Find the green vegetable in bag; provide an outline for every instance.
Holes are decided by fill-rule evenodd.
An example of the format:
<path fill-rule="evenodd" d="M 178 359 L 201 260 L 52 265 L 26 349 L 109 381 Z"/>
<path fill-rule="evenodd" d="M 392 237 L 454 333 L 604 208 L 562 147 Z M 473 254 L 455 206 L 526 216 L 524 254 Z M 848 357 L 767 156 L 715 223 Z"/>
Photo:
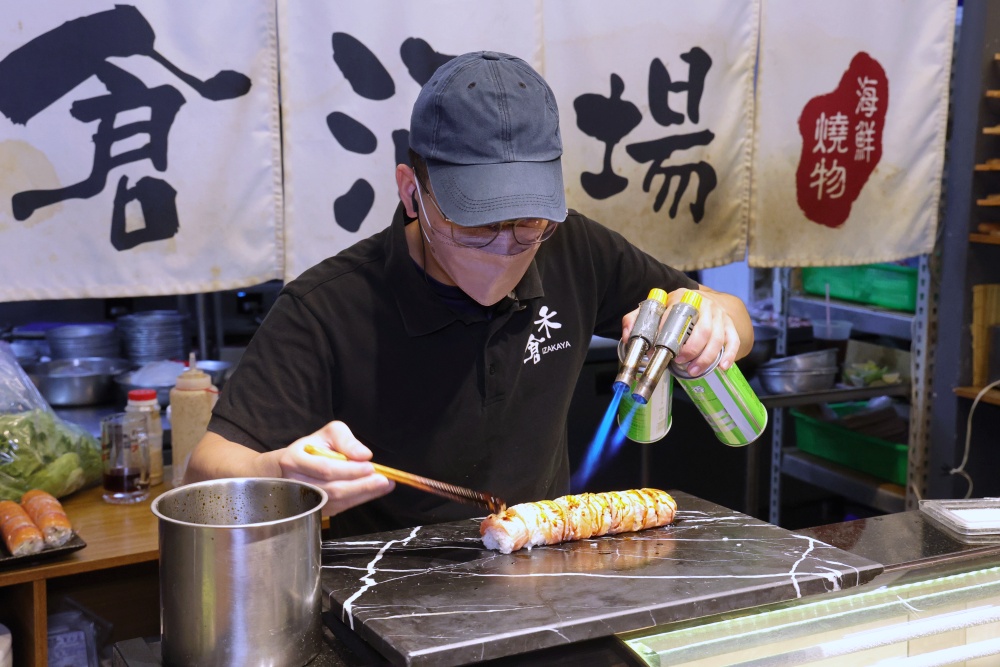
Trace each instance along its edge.
<path fill-rule="evenodd" d="M 35 410 L 30 412 L 0 416 L 0 500 L 19 500 L 22 494 L 33 488 L 45 490 L 58 498 L 99 483 L 102 475 L 99 441 L 81 429 L 65 423 L 47 411 Z"/>
<path fill-rule="evenodd" d="M 24 493 L 33 488 L 40 488 L 60 498 L 80 489 L 99 484 L 102 474 L 101 449 L 97 439 L 78 426 L 65 422 L 55 414 L 20 366 L 8 343 L 0 341 L 0 500 L 19 500 Z"/>

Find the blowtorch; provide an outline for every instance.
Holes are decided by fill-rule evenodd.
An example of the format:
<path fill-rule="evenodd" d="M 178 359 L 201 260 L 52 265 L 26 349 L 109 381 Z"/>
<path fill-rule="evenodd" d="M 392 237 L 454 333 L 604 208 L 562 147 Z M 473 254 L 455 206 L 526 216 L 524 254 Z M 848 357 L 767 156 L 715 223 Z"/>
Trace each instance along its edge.
<path fill-rule="evenodd" d="M 654 341 L 654 351 L 649 360 L 644 373 L 639 378 L 632 395 L 633 400 L 640 405 L 647 403 L 668 365 L 678 353 L 690 335 L 698 319 L 702 298 L 696 291 L 688 290 L 683 296 L 680 302 L 672 306 Z"/>
<path fill-rule="evenodd" d="M 635 381 L 642 358 L 654 343 L 661 319 L 666 306 L 667 296 L 665 291 L 656 287 L 648 293 L 647 299 L 640 304 L 639 312 L 631 330 L 623 361 L 612 387 L 623 392 L 629 390 Z"/>

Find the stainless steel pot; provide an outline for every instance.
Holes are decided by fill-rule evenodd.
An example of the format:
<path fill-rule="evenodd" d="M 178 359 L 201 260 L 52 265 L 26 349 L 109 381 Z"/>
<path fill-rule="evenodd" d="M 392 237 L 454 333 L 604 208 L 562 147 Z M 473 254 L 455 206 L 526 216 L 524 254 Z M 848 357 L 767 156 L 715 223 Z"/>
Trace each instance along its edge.
<path fill-rule="evenodd" d="M 152 511 L 159 519 L 161 646 L 164 665 L 283 665 L 299 667 L 319 653 L 322 644 L 320 571 L 321 509 L 327 501 L 327 493 L 315 486 L 294 480 L 262 478 L 232 478 L 197 483 L 170 490 L 153 501 Z"/>

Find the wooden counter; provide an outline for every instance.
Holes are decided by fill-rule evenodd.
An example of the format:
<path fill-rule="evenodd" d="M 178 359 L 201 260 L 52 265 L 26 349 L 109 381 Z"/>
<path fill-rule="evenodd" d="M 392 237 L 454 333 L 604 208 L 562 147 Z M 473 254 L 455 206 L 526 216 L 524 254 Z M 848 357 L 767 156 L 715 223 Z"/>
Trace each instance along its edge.
<path fill-rule="evenodd" d="M 100 485 L 61 499 L 75 531 L 88 545 L 81 550 L 23 567 L 0 569 L 0 621 L 13 632 L 15 665 L 47 666 L 47 616 L 59 610 L 64 597 L 71 598 L 96 615 L 112 624 L 111 641 L 159 635 L 158 544 L 158 523 L 150 508 L 152 500 L 172 487 L 168 481 L 152 488 L 149 499 L 134 505 L 109 505 L 102 500 Z M 170 480 L 169 467 L 164 476 Z"/>

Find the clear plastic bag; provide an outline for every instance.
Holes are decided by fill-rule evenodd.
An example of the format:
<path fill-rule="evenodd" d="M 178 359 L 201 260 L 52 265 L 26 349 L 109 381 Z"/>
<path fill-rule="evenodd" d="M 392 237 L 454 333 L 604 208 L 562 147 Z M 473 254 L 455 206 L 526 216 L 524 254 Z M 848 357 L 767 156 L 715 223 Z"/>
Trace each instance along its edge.
<path fill-rule="evenodd" d="M 68 611 L 49 615 L 47 620 L 48 628 L 48 665 L 75 665 L 83 667 L 98 667 L 100 664 L 97 651 L 94 622 L 88 619 L 79 611 Z"/>
<path fill-rule="evenodd" d="M 102 471 L 100 445 L 97 439 L 78 426 L 66 422 L 57 416 L 19 364 L 9 344 L 0 341 L 0 500 L 18 500 L 27 491 L 35 488 L 45 490 L 58 498 L 100 483 Z"/>

